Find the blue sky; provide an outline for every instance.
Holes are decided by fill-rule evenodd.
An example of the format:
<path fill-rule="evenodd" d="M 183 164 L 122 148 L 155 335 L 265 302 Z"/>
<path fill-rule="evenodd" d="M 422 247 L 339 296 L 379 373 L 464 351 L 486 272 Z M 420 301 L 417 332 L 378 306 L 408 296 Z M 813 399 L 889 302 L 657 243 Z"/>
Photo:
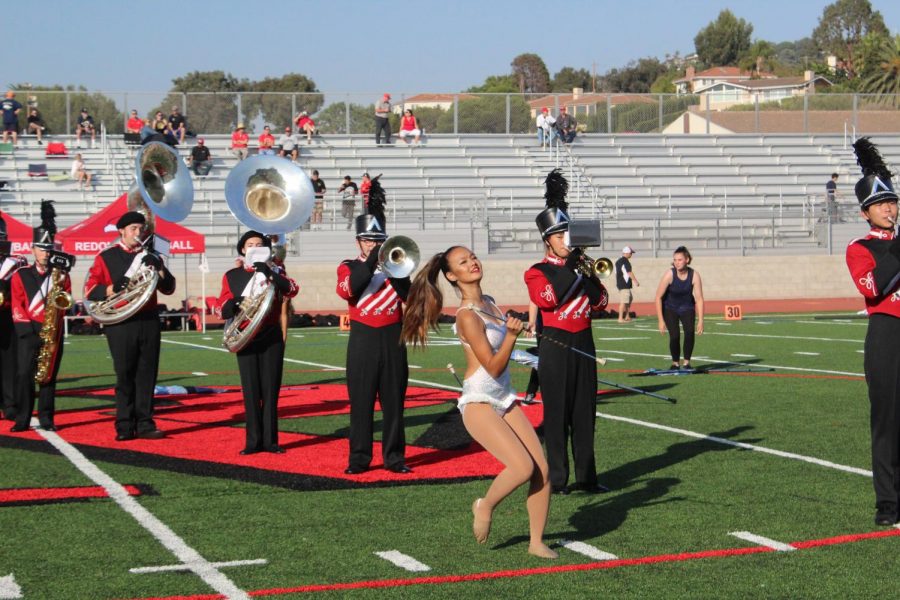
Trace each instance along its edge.
<path fill-rule="evenodd" d="M 487 75 L 507 73 L 512 58 L 525 51 L 539 54 L 552 74 L 564 66 L 590 69 L 595 62 L 598 75 L 642 56 L 664 57 L 666 53 L 692 53 L 694 35 L 726 8 L 754 24 L 754 37 L 775 42 L 794 40 L 810 35 L 828 2 L 812 0 L 707 0 L 567 1 L 556 3 L 529 0 L 359 1 L 342 0 L 276 1 L 198 1 L 28 0 L 28 21 L 36 19 L 37 27 L 27 23 L 23 11 L 12 11 L 18 24 L 4 28 L 5 58 L 0 85 L 24 82 L 39 84 L 80 84 L 96 91 L 166 91 L 172 78 L 194 70 L 220 70 L 252 79 L 298 72 L 311 77 L 322 91 L 414 93 L 424 91 L 457 91 L 482 82 Z M 892 33 L 900 33 L 900 1 L 873 0 Z"/>

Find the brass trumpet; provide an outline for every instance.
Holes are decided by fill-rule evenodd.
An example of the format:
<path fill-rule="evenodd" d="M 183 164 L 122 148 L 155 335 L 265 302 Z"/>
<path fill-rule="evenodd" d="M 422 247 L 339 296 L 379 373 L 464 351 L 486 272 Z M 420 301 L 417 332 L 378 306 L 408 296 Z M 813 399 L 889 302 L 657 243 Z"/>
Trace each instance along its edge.
<path fill-rule="evenodd" d="M 586 277 L 595 277 L 602 280 L 607 278 L 612 274 L 614 267 L 613 263 L 609 258 L 603 257 L 595 260 L 583 253 L 580 257 L 575 270 Z"/>

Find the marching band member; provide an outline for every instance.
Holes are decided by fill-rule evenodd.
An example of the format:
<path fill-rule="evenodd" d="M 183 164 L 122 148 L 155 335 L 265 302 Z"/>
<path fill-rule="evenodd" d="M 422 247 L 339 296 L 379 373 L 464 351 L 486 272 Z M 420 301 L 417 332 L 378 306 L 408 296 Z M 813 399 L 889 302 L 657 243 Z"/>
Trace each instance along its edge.
<path fill-rule="evenodd" d="M 350 333 L 347 350 L 346 374 L 350 405 L 350 452 L 346 474 L 354 475 L 367 471 L 372 458 L 374 404 L 377 396 L 381 404 L 383 416 L 382 453 L 385 468 L 396 473 L 410 473 L 411 469 L 405 465 L 405 436 L 403 414 L 408 375 L 407 349 L 400 341 L 402 321 L 402 304 L 406 299 L 410 284 L 410 278 L 391 278 L 378 266 L 378 250 L 386 239 L 384 214 L 385 192 L 375 177 L 369 192 L 368 213 L 356 217 L 356 238 L 360 253 L 357 258 L 343 261 L 337 269 L 337 294 L 349 303 Z"/>
<path fill-rule="evenodd" d="M 34 265 L 17 269 L 11 280 L 11 306 L 16 336 L 17 360 L 15 387 L 16 397 L 16 422 L 10 431 L 17 432 L 28 431 L 35 400 L 35 374 L 38 368 L 37 361 L 42 344 L 40 334 L 45 322 L 46 303 L 52 284 L 48 262 L 56 234 L 55 213 L 51 201 L 44 200 L 41 206 L 42 225 L 33 230 L 32 250 L 34 257 Z M 56 380 L 63 351 L 61 339 L 57 338 L 56 351 L 49 369 L 49 380 L 39 385 L 38 418 L 41 428 L 48 431 L 55 431 L 54 421 Z M 68 273 L 63 273 L 61 281 L 61 291 L 71 295 L 71 283 Z M 63 311 L 56 310 L 57 329 L 61 335 Z"/>
<path fill-rule="evenodd" d="M 900 500 L 900 391 L 900 282 L 900 241 L 895 230 L 898 216 L 898 196 L 891 184 L 892 174 L 883 161 L 876 147 L 865 137 L 853 143 L 858 162 L 864 175 L 854 186 L 862 217 L 869 223 L 870 230 L 865 237 L 851 241 L 846 250 L 846 261 L 854 283 L 864 298 L 869 319 L 864 349 L 864 367 L 870 403 L 871 446 L 873 479 L 876 503 L 875 523 L 880 526 L 891 526 L 897 523 Z"/>
<path fill-rule="evenodd" d="M 15 335 L 10 306 L 11 293 L 10 286 L 10 281 L 15 271 L 23 265 L 23 261 L 21 257 L 11 255 L 11 245 L 7 237 L 7 226 L 5 220 L 0 215 L 0 294 L 2 298 L 0 302 L 0 408 L 2 408 L 4 419 L 14 421 L 16 413 L 16 404 L 14 386 L 16 367 L 16 354 Z"/>
<path fill-rule="evenodd" d="M 133 315 L 118 323 L 104 326 L 116 376 L 115 396 L 116 400 L 116 441 L 126 441 L 136 438 L 157 439 L 165 437 L 164 432 L 158 429 L 153 419 L 153 394 L 158 372 L 161 332 L 158 310 L 157 292 L 170 296 L 175 290 L 176 280 L 157 254 L 143 250 L 142 236 L 147 223 L 144 215 L 136 211 L 128 211 L 115 223 L 121 237 L 117 242 L 97 255 L 88 275 L 84 290 L 89 300 L 100 301 L 126 288 L 131 275 L 143 264 L 157 269 L 159 276 L 157 288 L 141 308 Z"/>
<path fill-rule="evenodd" d="M 539 351 L 539 371 L 544 407 L 544 439 L 547 450 L 550 480 L 554 493 L 569 494 L 568 439 L 571 433 L 576 486 L 589 493 L 607 491 L 605 487 L 598 485 L 594 455 L 595 409 L 597 385 L 596 364 L 567 350 L 566 345 L 592 355 L 596 353 L 592 333 L 590 312 L 608 306 L 608 294 L 604 286 L 594 277 L 586 277 L 575 270 L 583 254 L 580 249 L 570 249 L 567 244 L 569 220 L 565 198 L 569 184 L 557 168 L 547 176 L 546 209 L 535 218 L 547 251 L 544 259 L 527 270 L 524 276 L 530 299 L 540 309 L 544 337 L 554 339 L 558 343 L 541 343 Z"/>
<path fill-rule="evenodd" d="M 280 454 L 286 452 L 278 443 L 277 405 L 282 379 L 285 344 L 281 324 L 283 300 L 295 297 L 299 290 L 297 283 L 286 276 L 283 266 L 276 263 L 270 266 L 272 240 L 265 235 L 253 230 L 245 232 L 238 242 L 237 249 L 242 258 L 241 264 L 224 273 L 218 305 L 223 319 L 231 319 L 239 312 L 242 301 L 254 291 L 254 286 L 275 285 L 276 296 L 257 331 L 247 345 L 236 353 L 244 401 L 246 420 L 246 440 L 241 455 L 255 454 L 262 451 Z"/>

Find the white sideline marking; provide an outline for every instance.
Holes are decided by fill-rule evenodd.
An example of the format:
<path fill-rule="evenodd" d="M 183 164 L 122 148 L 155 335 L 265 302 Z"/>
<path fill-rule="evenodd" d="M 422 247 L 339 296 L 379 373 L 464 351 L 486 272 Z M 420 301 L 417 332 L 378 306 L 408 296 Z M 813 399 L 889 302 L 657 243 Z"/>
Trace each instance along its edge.
<path fill-rule="evenodd" d="M 614 560 L 618 558 L 615 554 L 608 553 L 588 544 L 578 541 L 574 541 L 563 539 L 558 542 L 560 546 L 577 553 L 597 561 L 608 560 Z"/>
<path fill-rule="evenodd" d="M 625 362 L 625 359 L 609 357 L 606 357 L 607 362 L 608 361 L 615 362 Z"/>
<path fill-rule="evenodd" d="M 760 363 L 752 365 L 756 367 L 779 369 L 802 372 L 806 372 L 833 375 L 839 375 L 859 377 L 864 377 L 864 373 L 858 373 L 823 369 L 807 368 Z M 670 355 L 666 354 L 661 354 L 643 353 L 604 349 L 602 353 L 607 354 L 611 353 L 620 355 L 670 359 Z M 691 360 L 706 360 L 706 362 L 716 363 L 726 365 L 732 365 L 733 361 L 714 359 L 707 359 L 704 357 L 693 356 Z"/>
<path fill-rule="evenodd" d="M 190 565 L 184 564 L 177 564 L 173 565 L 169 565 L 142 567 L 129 569 L 129 572 L 135 574 L 142 574 L 177 571 L 185 571 L 191 569 Z M 213 567 L 218 568 L 239 566 L 262 565 L 268 564 L 267 559 L 251 559 L 249 560 L 240 560 L 210 563 Z"/>
<path fill-rule="evenodd" d="M 770 325 L 774 323 L 771 321 L 753 321 L 756 323 L 760 325 Z"/>
<path fill-rule="evenodd" d="M 733 324 L 729 323 L 721 322 L 716 322 L 715 325 L 720 326 L 724 326 L 729 327 Z"/>
<path fill-rule="evenodd" d="M 422 366 L 409 364 L 408 367 L 408 368 L 413 369 L 419 369 L 423 368 Z"/>
<path fill-rule="evenodd" d="M 764 453 L 809 463 L 850 473 L 872 477 L 872 471 L 843 465 L 808 456 L 782 451 L 717 437 L 691 431 L 614 415 L 605 414 L 597 412 L 597 416 L 603 418 L 660 430 L 735 447 Z"/>
<path fill-rule="evenodd" d="M 249 596 L 194 549 L 188 546 L 185 541 L 132 497 L 124 487 L 91 462 L 80 452 L 56 433 L 38 429 L 37 432 L 70 461 L 75 467 L 96 484 L 102 486 L 110 497 L 168 550 L 215 591 L 229 599 L 249 600 Z M 38 426 L 37 418 L 32 418 L 32 426 Z"/>
<path fill-rule="evenodd" d="M 205 336 L 200 339 L 207 340 L 211 341 L 213 338 L 211 337 Z"/>
<path fill-rule="evenodd" d="M 821 354 L 816 352 L 795 351 L 793 354 L 797 355 L 810 356 L 818 356 Z"/>
<path fill-rule="evenodd" d="M 755 355 L 751 354 L 746 354 L 734 353 L 729 356 L 743 358 L 755 358 Z"/>
<path fill-rule="evenodd" d="M 860 344 L 864 343 L 864 339 L 829 338 L 821 337 L 799 336 L 774 335 L 768 334 L 723 333 L 722 332 L 712 332 L 703 334 L 708 335 L 736 337 L 789 340 L 810 341 L 841 342 L 856 343 Z"/>
<path fill-rule="evenodd" d="M 774 540 L 745 531 L 739 531 L 735 532 L 730 532 L 729 535 L 763 546 L 782 552 L 794 551 L 796 548 L 788 544 Z"/>
<path fill-rule="evenodd" d="M 868 327 L 868 322 L 864 320 L 860 322 L 855 322 L 850 320 L 836 319 L 830 319 L 828 320 L 815 321 L 805 320 L 799 320 L 794 322 L 804 324 L 815 324 L 819 325 L 823 324 L 830 325 L 834 324 L 847 325 L 851 325 L 861 327 Z"/>
<path fill-rule="evenodd" d="M 208 374 L 204 372 L 200 372 L 199 371 L 195 372 L 192 372 L 192 375 L 197 376 L 208 376 Z"/>
<path fill-rule="evenodd" d="M 293 334 L 292 337 L 300 339 L 299 338 L 304 338 L 304 335 L 297 334 Z"/>
<path fill-rule="evenodd" d="M 644 340 L 651 339 L 648 337 L 603 337 L 602 342 L 617 341 Z"/>
<path fill-rule="evenodd" d="M 430 567 L 418 561 L 411 557 L 396 550 L 382 551 L 373 553 L 381 558 L 390 562 L 399 567 L 412 572 L 422 572 L 431 571 Z"/>
<path fill-rule="evenodd" d="M 855 352 L 859 353 L 864 354 L 864 350 L 858 350 Z"/>
<path fill-rule="evenodd" d="M 9 575 L 0 578 L 0 599 L 8 600 L 20 599 L 24 597 L 21 588 L 15 580 L 14 574 L 10 573 Z"/>

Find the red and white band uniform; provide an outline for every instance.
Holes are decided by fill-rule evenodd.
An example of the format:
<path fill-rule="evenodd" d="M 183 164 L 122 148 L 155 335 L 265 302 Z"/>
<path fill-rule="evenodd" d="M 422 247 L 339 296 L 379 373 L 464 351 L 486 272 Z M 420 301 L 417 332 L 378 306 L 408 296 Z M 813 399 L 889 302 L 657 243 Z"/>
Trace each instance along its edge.
<path fill-rule="evenodd" d="M 568 439 L 571 434 L 576 483 L 586 489 L 597 487 L 594 445 L 597 381 L 596 362 L 569 350 L 566 345 L 594 356 L 595 350 L 591 325 L 591 311 L 605 308 L 608 304 L 608 291 L 597 279 L 585 277 L 566 265 L 566 260 L 549 251 L 544 259 L 527 270 L 524 276 L 530 299 L 539 309 L 543 323 L 543 340 L 540 345 L 538 370 L 544 407 L 544 434 L 549 466 L 549 479 L 555 491 L 567 487 L 569 473 L 568 454 Z"/>
<path fill-rule="evenodd" d="M 410 278 L 390 278 L 377 267 L 377 246 L 364 256 L 342 262 L 337 269 L 337 294 L 348 303 L 350 330 L 347 351 L 346 375 L 351 408 L 349 469 L 361 472 L 369 467 L 372 457 L 374 407 L 376 396 L 380 402 L 383 414 L 382 455 L 385 467 L 392 470 L 405 469 L 405 436 L 403 414 L 408 375 L 407 351 L 405 345 L 400 342 L 403 308 L 410 286 Z"/>
<path fill-rule="evenodd" d="M 18 257 L 0 257 L 0 292 L 4 297 L 3 302 L 0 306 L 0 407 L 3 411 L 3 418 L 11 421 L 15 419 L 16 409 L 16 402 L 14 384 L 16 373 L 16 356 L 15 333 L 13 325 L 11 307 L 11 280 L 14 273 L 22 264 L 22 259 Z"/>

